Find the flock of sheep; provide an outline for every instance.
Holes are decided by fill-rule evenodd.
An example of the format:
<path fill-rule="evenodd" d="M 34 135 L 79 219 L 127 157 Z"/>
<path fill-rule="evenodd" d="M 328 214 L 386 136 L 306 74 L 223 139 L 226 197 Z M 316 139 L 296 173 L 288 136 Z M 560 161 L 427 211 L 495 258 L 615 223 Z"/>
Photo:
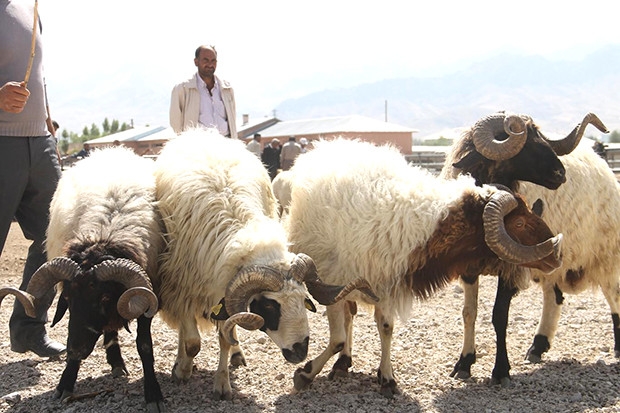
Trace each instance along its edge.
<path fill-rule="evenodd" d="M 224 138 L 214 131 L 190 130 L 168 142 L 155 162 L 138 157 L 128 149 L 115 147 L 96 151 L 63 174 L 51 206 L 47 245 L 49 261 L 36 272 L 25 292 L 11 287 L 0 288 L 0 299 L 11 293 L 33 314 L 38 300 L 59 283 L 63 284 L 53 324 L 69 311 L 66 366 L 55 393 L 62 401 L 73 394 L 81 361 L 89 356 L 101 335 L 113 375 L 127 374 L 118 341 L 118 331 L 137 318 L 136 346 L 143 365 L 145 402 L 148 411 L 165 412 L 164 398 L 155 375 L 151 320 L 156 313 L 178 332 L 178 349 L 171 375 L 176 382 L 186 382 L 192 374 L 194 358 L 201 349 L 201 333 L 216 325 L 220 349 L 219 363 L 214 379 L 213 398 L 231 400 L 229 366 L 247 365 L 235 328 L 264 331 L 292 364 L 307 358 L 310 339 L 307 311 L 316 311 L 314 301 L 326 306 L 330 332 L 328 348 L 296 371 L 292 380 L 297 391 L 308 387 L 330 358 L 339 354 L 328 377 L 345 376 L 352 364 L 352 331 L 358 304 L 372 306 L 382 348 L 378 379 L 380 393 L 390 398 L 399 391 L 391 364 L 391 343 L 396 318 L 406 319 L 413 305 L 458 279 L 465 292 L 463 349 L 451 375 L 466 379 L 475 360 L 475 327 L 479 275 L 496 275 L 499 285 L 492 319 L 497 335 L 497 355 L 492 375 L 493 383 L 510 384 L 510 366 L 506 349 L 506 329 L 511 298 L 531 279 L 541 284 L 544 295 L 543 314 L 527 358 L 538 363 L 554 341 L 563 295 L 599 286 L 611 308 L 616 357 L 620 357 L 620 278 L 616 267 L 620 257 L 620 187 L 605 161 L 579 140 L 590 123 L 603 132 L 607 128 L 591 113 L 562 141 L 549 141 L 529 116 L 498 113 L 481 119 L 454 144 L 440 177 L 410 165 L 396 149 L 355 140 L 314 141 L 314 149 L 298 157 L 292 169 L 272 182 L 262 164 L 240 141 Z"/>

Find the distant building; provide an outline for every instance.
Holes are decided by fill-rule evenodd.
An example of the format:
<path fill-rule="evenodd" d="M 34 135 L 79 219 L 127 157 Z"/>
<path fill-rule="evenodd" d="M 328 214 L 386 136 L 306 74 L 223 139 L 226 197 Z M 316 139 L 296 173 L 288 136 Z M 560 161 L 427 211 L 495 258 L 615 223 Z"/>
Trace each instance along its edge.
<path fill-rule="evenodd" d="M 302 137 L 307 139 L 311 145 L 313 140 L 322 139 L 332 139 L 336 137 L 341 137 L 351 139 L 358 139 L 378 144 L 391 143 L 405 155 L 412 154 L 413 135 L 417 130 L 395 124 L 357 115 L 350 116 L 328 117 L 312 119 L 284 121 L 280 121 L 274 118 L 269 118 L 276 121 L 269 125 L 266 125 L 261 129 L 251 131 L 261 133 L 263 143 L 269 142 L 276 137 L 282 142 L 286 142 L 290 136 L 295 136 L 299 142 Z"/>

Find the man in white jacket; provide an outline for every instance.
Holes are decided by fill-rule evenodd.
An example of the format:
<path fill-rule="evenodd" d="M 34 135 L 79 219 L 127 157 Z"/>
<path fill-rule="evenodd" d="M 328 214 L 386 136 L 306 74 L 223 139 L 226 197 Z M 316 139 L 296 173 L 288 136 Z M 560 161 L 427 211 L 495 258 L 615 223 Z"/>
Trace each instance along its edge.
<path fill-rule="evenodd" d="M 236 119 L 236 108 L 233 88 L 229 83 L 215 75 L 217 64 L 217 53 L 214 46 L 202 45 L 196 49 L 194 61 L 197 71 L 190 79 L 175 86 L 172 91 L 170 110 L 170 124 L 176 134 L 193 127 L 216 128 L 223 135 L 237 140 Z"/>

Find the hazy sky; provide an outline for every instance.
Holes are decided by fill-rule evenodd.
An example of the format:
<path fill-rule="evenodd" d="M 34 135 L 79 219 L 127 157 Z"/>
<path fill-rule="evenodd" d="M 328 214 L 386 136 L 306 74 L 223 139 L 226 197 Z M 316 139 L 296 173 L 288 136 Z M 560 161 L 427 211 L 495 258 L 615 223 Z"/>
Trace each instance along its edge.
<path fill-rule="evenodd" d="M 413 1 L 316 0 L 305 2 L 294 1 L 226 0 L 219 1 L 183 0 L 165 2 L 138 0 L 38 0 L 44 28 L 46 77 L 56 90 L 64 90 L 77 82 L 97 85 L 102 79 L 115 75 L 119 70 L 129 70 L 154 76 L 168 89 L 194 73 L 193 52 L 200 43 L 216 44 L 219 59 L 217 74 L 232 82 L 237 96 L 238 113 L 255 113 L 268 114 L 283 100 L 338 86 L 346 87 L 388 78 L 429 75 L 456 70 L 469 62 L 502 50 L 512 50 L 554 58 L 566 58 L 568 52 L 575 60 L 605 44 L 619 43 L 620 2 L 593 0 L 582 2 L 531 0 L 509 1 Z"/>

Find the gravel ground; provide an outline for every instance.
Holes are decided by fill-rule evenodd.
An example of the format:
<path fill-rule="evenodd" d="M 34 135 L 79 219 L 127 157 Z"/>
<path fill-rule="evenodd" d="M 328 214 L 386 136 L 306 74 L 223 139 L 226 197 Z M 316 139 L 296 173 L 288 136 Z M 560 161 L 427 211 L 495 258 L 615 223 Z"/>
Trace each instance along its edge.
<path fill-rule="evenodd" d="M 330 382 L 327 377 L 335 356 L 307 391 L 295 394 L 292 379 L 294 370 L 300 366 L 287 363 L 275 345 L 261 332 L 238 332 L 249 366 L 230 370 L 234 401 L 212 401 L 210 397 L 218 355 L 218 349 L 214 331 L 203 333 L 203 348 L 195 360 L 196 372 L 185 385 L 173 384 L 170 373 L 176 356 L 176 332 L 168 328 L 157 315 L 153 323 L 156 369 L 169 412 L 320 412 L 620 412 L 620 365 L 614 357 L 612 326 L 608 306 L 600 292 L 588 292 L 578 296 L 567 296 L 556 341 L 542 364 L 532 365 L 523 360 L 534 334 L 541 309 L 542 293 L 534 286 L 520 293 L 513 301 L 508 332 L 508 351 L 511 358 L 513 385 L 509 388 L 490 386 L 489 381 L 495 355 L 495 334 L 490 320 L 497 279 L 485 276 L 481 282 L 478 322 L 478 360 L 472 369 L 473 377 L 465 382 L 452 379 L 449 374 L 460 353 L 462 338 L 461 308 L 463 295 L 457 284 L 448 287 L 432 299 L 415 305 L 410 320 L 396 325 L 392 354 L 396 377 L 402 393 L 390 401 L 382 397 L 375 379 L 380 357 L 379 341 L 371 311 L 361 308 L 355 320 L 353 366 L 348 377 Z M 31 353 L 19 354 L 10 351 L 8 324 L 13 298 L 7 296 L 0 313 L 0 412 L 129 412 L 144 411 L 141 364 L 135 346 L 135 335 L 123 332 L 119 336 L 130 377 L 113 379 L 100 344 L 82 366 L 76 386 L 76 394 L 99 393 L 81 400 L 64 404 L 52 398 L 52 394 L 64 368 L 64 360 L 41 359 Z M 0 262 L 0 283 L 18 287 L 27 244 L 14 225 Z M 329 331 L 323 307 L 317 304 L 318 312 L 310 315 L 311 336 L 309 358 L 315 358 L 327 344 Z M 66 319 L 48 332 L 54 338 L 64 342 L 67 326 Z M 135 322 L 130 325 L 135 334 Z"/>

